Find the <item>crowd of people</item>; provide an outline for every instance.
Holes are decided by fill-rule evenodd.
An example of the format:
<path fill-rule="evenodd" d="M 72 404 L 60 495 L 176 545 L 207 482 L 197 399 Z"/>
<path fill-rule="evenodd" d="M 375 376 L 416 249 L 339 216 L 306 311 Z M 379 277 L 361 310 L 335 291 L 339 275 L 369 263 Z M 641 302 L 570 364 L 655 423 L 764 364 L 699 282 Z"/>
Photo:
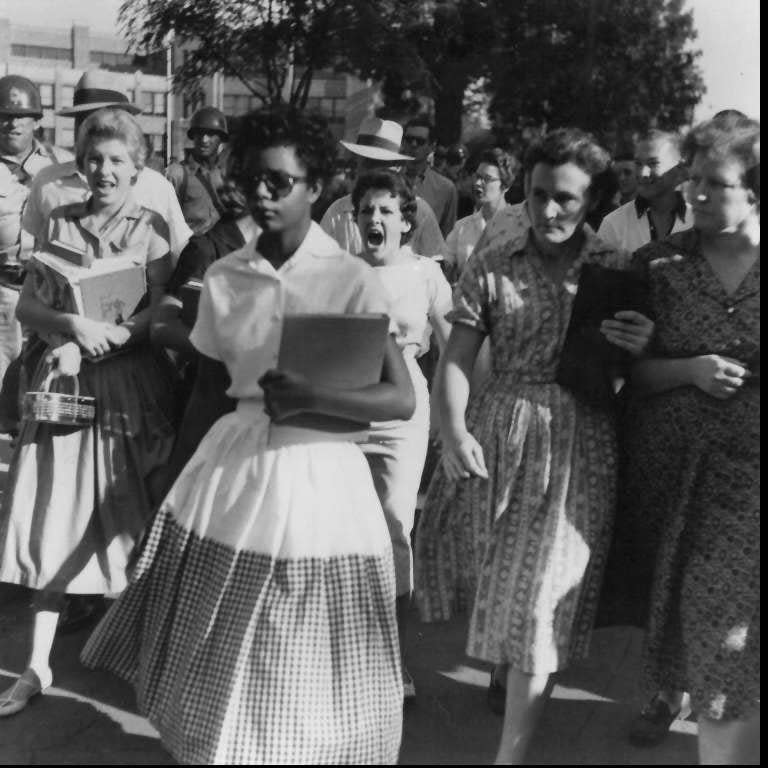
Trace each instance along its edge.
<path fill-rule="evenodd" d="M 759 714 L 759 431 L 760 123 L 729 109 L 683 135 L 648 128 L 629 153 L 609 154 L 593 136 L 575 127 L 555 129 L 532 141 L 520 158 L 500 147 L 438 147 L 430 118 L 363 120 L 354 141 L 335 142 L 322 116 L 284 106 L 252 112 L 232 123 L 218 110 L 205 106 L 190 119 L 188 156 L 159 173 L 147 166 L 147 146 L 131 103 L 91 71 L 74 90 L 75 156 L 34 138 L 42 108 L 34 83 L 15 75 L 0 78 L 1 427 L 15 442 L 0 514 L 0 580 L 34 590 L 34 614 L 27 668 L 0 696 L 0 718 L 17 714 L 52 684 L 51 653 L 57 632 L 99 619 L 80 655 L 86 667 L 106 668 L 134 685 L 138 705 L 175 759 L 184 763 L 397 763 L 404 709 L 419 687 L 407 668 L 406 623 L 412 596 L 425 622 L 469 612 L 467 654 L 493 665 L 487 704 L 504 719 L 496 763 L 521 764 L 556 674 L 586 656 L 593 629 L 614 599 L 646 633 L 642 681 L 650 699 L 627 733 L 634 744 L 652 747 L 689 708 L 696 714 L 701 764 L 751 763 L 760 752 L 751 735 Z M 290 317 L 387 315 L 389 325 L 378 380 L 332 387 L 280 366 L 282 330 Z M 52 253 L 87 269 L 126 262 L 144 273 L 145 294 L 131 316 L 110 320 L 90 318 L 52 271 Z M 58 423 L 28 408 L 28 395 L 58 388 L 96 402 L 89 424 Z M 606 298 L 585 293 L 589 275 L 621 296 L 591 326 L 577 327 L 577 305 Z M 330 200 L 327 191 L 341 150 L 354 170 L 352 186 Z M 575 353 L 576 368 L 604 384 L 599 398 L 565 371 Z M 440 456 L 423 499 L 418 498 L 431 451 Z"/>

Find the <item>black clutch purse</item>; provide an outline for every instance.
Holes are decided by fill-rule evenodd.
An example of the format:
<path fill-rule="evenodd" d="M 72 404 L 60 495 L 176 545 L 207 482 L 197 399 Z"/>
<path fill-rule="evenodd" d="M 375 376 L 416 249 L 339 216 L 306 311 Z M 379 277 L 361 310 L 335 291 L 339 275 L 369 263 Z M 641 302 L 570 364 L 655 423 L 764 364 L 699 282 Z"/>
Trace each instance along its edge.
<path fill-rule="evenodd" d="M 631 355 L 607 340 L 600 331 L 600 323 L 622 310 L 633 310 L 649 316 L 646 280 L 636 273 L 608 268 L 593 264 L 585 264 L 581 267 L 577 292 L 573 304 L 571 316 L 555 377 L 557 383 L 569 390 L 581 401 L 597 407 L 612 408 L 616 403 L 615 377 L 631 361 Z"/>

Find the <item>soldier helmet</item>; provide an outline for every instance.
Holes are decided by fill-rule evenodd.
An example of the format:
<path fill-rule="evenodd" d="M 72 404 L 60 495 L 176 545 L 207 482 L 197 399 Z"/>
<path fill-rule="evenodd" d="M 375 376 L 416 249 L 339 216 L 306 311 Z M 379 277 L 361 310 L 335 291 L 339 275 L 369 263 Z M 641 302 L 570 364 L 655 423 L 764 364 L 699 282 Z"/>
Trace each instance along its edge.
<path fill-rule="evenodd" d="M 0 114 L 35 117 L 40 119 L 43 114 L 40 95 L 36 85 L 30 80 L 24 77 L 16 75 L 8 75 L 0 79 Z"/>
<path fill-rule="evenodd" d="M 227 121 L 224 113 L 213 107 L 203 107 L 194 113 L 191 119 L 187 134 L 190 139 L 192 139 L 195 131 L 199 130 L 214 131 L 219 133 L 225 141 L 228 137 Z"/>

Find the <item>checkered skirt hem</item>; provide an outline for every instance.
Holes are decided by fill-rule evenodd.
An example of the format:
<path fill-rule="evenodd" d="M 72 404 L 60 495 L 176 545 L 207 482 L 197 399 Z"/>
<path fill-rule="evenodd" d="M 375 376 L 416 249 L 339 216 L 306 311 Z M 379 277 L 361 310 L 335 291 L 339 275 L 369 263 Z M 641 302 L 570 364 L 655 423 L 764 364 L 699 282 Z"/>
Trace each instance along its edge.
<path fill-rule="evenodd" d="M 283 560 L 250 551 L 238 551 L 217 542 L 200 537 L 178 525 L 169 511 L 161 511 L 153 526 L 132 581 L 101 622 L 83 650 L 82 659 L 87 666 L 107 668 L 135 686 L 140 711 L 147 716 L 174 757 L 181 762 L 196 764 L 391 764 L 397 761 L 402 725 L 402 685 L 394 607 L 394 576 L 390 551 L 380 556 L 350 555 Z"/>

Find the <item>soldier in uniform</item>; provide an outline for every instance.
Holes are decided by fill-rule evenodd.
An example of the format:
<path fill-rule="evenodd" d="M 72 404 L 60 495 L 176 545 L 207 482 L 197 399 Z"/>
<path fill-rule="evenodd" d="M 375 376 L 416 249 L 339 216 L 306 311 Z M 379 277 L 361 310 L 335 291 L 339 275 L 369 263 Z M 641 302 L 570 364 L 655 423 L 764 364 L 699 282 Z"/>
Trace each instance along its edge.
<path fill-rule="evenodd" d="M 32 81 L 17 75 L 0 77 L 0 381 L 4 376 L 9 364 L 19 356 L 22 344 L 22 328 L 14 316 L 23 277 L 24 262 L 30 256 L 34 246 L 34 239 L 21 229 L 21 219 L 28 199 L 31 182 L 39 171 L 47 166 L 71 160 L 72 155 L 64 150 L 46 145 L 35 138 L 34 133 L 43 114 L 39 92 Z"/>
<path fill-rule="evenodd" d="M 228 136 L 227 122 L 223 113 L 212 107 L 203 107 L 192 116 L 187 136 L 193 141 L 193 146 L 183 161 L 170 164 L 166 171 L 166 176 L 175 189 L 186 221 L 196 235 L 205 233 L 217 222 L 224 211 L 224 207 L 219 197 L 219 193 L 224 181 L 222 170 L 220 166 L 220 155 Z"/>

